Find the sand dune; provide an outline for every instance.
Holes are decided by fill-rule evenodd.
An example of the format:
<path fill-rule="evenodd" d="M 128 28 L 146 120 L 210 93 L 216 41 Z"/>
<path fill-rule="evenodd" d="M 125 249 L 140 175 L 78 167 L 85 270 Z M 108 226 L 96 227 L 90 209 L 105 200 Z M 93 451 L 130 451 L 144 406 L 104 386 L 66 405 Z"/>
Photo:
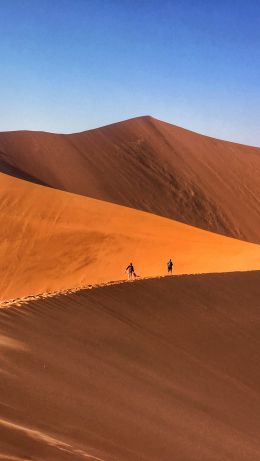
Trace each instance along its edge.
<path fill-rule="evenodd" d="M 69 135 L 60 135 L 37 132 L 18 132 L 0 133 L 0 170 L 20 177 L 29 178 L 52 187 L 147 211 L 174 219 L 198 227 L 260 244 L 260 149 L 222 141 L 200 135 L 154 119 L 150 117 L 141 117 L 86 132 Z"/>
<path fill-rule="evenodd" d="M 260 457 L 259 332 L 259 289 L 260 245 L 243 241 L 260 242 L 260 149 L 212 139 L 147 117 L 143 117 L 78 134 L 68 135 L 25 132 L 0 133 L 0 374 L 0 459 L 11 461 L 37 460 L 148 461 L 254 461 Z M 132 260 L 139 278 L 133 282 L 116 283 L 126 278 L 125 267 Z M 174 274 L 209 274 L 164 277 L 169 256 L 174 260 Z M 4 301 L 19 298 L 12 306 Z"/>
<path fill-rule="evenodd" d="M 259 272 L 170 277 L 159 280 L 149 280 L 83 291 L 76 294 L 32 302 L 26 307 L 0 310 L 0 367 L 1 371 L 0 390 L 0 455 L 1 459 L 21 461 L 32 459 L 46 461 L 69 460 L 134 461 L 138 460 L 161 461 L 246 461 L 260 459 L 260 409 L 259 332 L 260 324 L 259 301 L 260 297 Z"/>
<path fill-rule="evenodd" d="M 240 241 L 204 231 L 161 217 L 117 205 L 48 188 L 5 175 L 0 173 L 0 256 L 1 260 L 0 275 L 0 293 L 2 300 L 89 284 L 93 284 L 122 279 L 126 276 L 124 271 L 126 266 L 130 261 L 134 262 L 137 274 L 142 277 L 155 276 L 165 274 L 168 257 L 174 258 L 174 270 L 175 274 L 186 273 L 219 272 L 260 269 L 260 246 Z"/>

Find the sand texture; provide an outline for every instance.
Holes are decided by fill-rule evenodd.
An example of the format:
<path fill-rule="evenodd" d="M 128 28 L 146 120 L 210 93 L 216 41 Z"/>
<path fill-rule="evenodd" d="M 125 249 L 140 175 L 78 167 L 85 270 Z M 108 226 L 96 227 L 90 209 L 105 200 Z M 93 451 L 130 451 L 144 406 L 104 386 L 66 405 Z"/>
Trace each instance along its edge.
<path fill-rule="evenodd" d="M 259 303 L 260 295 L 259 272 L 171 277 L 115 285 L 47 299 L 31 301 L 28 306 L 0 309 L 0 366 L 1 370 L 0 391 L 0 458 L 4 460 L 71 461 L 75 460 L 130 461 L 144 460 L 155 461 L 247 461 L 260 459 L 260 399 L 259 338 L 260 318 Z"/>

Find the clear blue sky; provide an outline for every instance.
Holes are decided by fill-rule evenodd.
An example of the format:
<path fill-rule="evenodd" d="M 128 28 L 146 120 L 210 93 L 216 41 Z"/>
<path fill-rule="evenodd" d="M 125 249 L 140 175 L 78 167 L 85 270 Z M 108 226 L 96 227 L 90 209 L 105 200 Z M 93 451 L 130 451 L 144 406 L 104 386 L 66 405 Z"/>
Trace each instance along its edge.
<path fill-rule="evenodd" d="M 148 114 L 174 124 L 217 137 L 260 146 L 260 0 L 157 0 L 0 0 L 0 131 L 26 129 L 65 132 L 81 131 L 136 116 Z"/>

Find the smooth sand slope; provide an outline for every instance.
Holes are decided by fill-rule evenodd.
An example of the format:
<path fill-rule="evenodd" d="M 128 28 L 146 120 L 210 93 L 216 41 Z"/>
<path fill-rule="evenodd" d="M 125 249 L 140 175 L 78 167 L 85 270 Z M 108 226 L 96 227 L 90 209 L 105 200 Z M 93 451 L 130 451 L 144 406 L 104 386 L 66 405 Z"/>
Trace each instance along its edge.
<path fill-rule="evenodd" d="M 0 169 L 4 172 L 48 185 L 52 187 L 128 206 L 161 215 L 212 231 L 254 242 L 260 243 L 260 149 L 222 141 L 200 135 L 149 117 L 141 117 L 83 133 L 68 135 L 59 135 L 37 132 L 18 132 L 0 133 Z"/>
<path fill-rule="evenodd" d="M 162 275 L 166 273 L 166 263 L 170 256 L 174 259 L 174 273 L 223 272 L 227 271 L 260 269 L 260 245 L 251 244 L 211 233 L 164 218 L 124 207 L 48 188 L 2 174 L 0 174 L 0 294 L 2 300 L 55 290 L 122 279 L 126 277 L 125 270 L 130 261 L 134 262 L 137 275 L 142 277 Z"/>
<path fill-rule="evenodd" d="M 140 281 L 84 291 L 73 295 L 32 302 L 26 307 L 0 310 L 0 366 L 1 370 L 0 391 L 0 458 L 6 460 L 71 461 L 75 460 L 130 461 L 250 461 L 260 460 L 260 380 L 259 357 L 260 348 L 259 273 L 212 274 Z"/>

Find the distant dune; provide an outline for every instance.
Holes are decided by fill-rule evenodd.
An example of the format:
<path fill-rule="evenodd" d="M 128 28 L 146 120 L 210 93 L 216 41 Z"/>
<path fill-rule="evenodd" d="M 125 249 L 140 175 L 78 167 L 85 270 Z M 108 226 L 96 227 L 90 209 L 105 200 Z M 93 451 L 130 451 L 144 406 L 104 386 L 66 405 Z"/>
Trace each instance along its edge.
<path fill-rule="evenodd" d="M 16 132 L 0 133 L 0 168 L 3 172 L 47 185 L 52 187 L 154 213 L 211 231 L 260 244 L 260 149 L 214 139 L 194 133 L 149 117 L 140 117 L 82 133 L 67 135 L 61 135 L 38 132 Z"/>
<path fill-rule="evenodd" d="M 148 280 L 84 291 L 73 295 L 32 302 L 23 308 L 12 308 L 0 311 L 0 360 L 1 376 L 0 459 L 5 460 L 72 461 L 76 460 L 105 461 L 172 461 L 255 461 L 260 459 L 260 398 L 259 339 L 260 319 L 259 302 L 260 296 L 259 273 L 216 274 Z"/>
<path fill-rule="evenodd" d="M 171 220 L 125 207 L 41 186 L 0 173 L 0 299 L 7 299 L 61 289 L 122 279 L 126 278 L 125 269 L 131 260 L 134 264 L 138 275 L 142 277 L 162 275 L 166 274 L 166 263 L 170 256 L 174 261 L 174 274 L 185 273 L 220 272 L 260 269 L 260 246 L 211 233 Z"/>

